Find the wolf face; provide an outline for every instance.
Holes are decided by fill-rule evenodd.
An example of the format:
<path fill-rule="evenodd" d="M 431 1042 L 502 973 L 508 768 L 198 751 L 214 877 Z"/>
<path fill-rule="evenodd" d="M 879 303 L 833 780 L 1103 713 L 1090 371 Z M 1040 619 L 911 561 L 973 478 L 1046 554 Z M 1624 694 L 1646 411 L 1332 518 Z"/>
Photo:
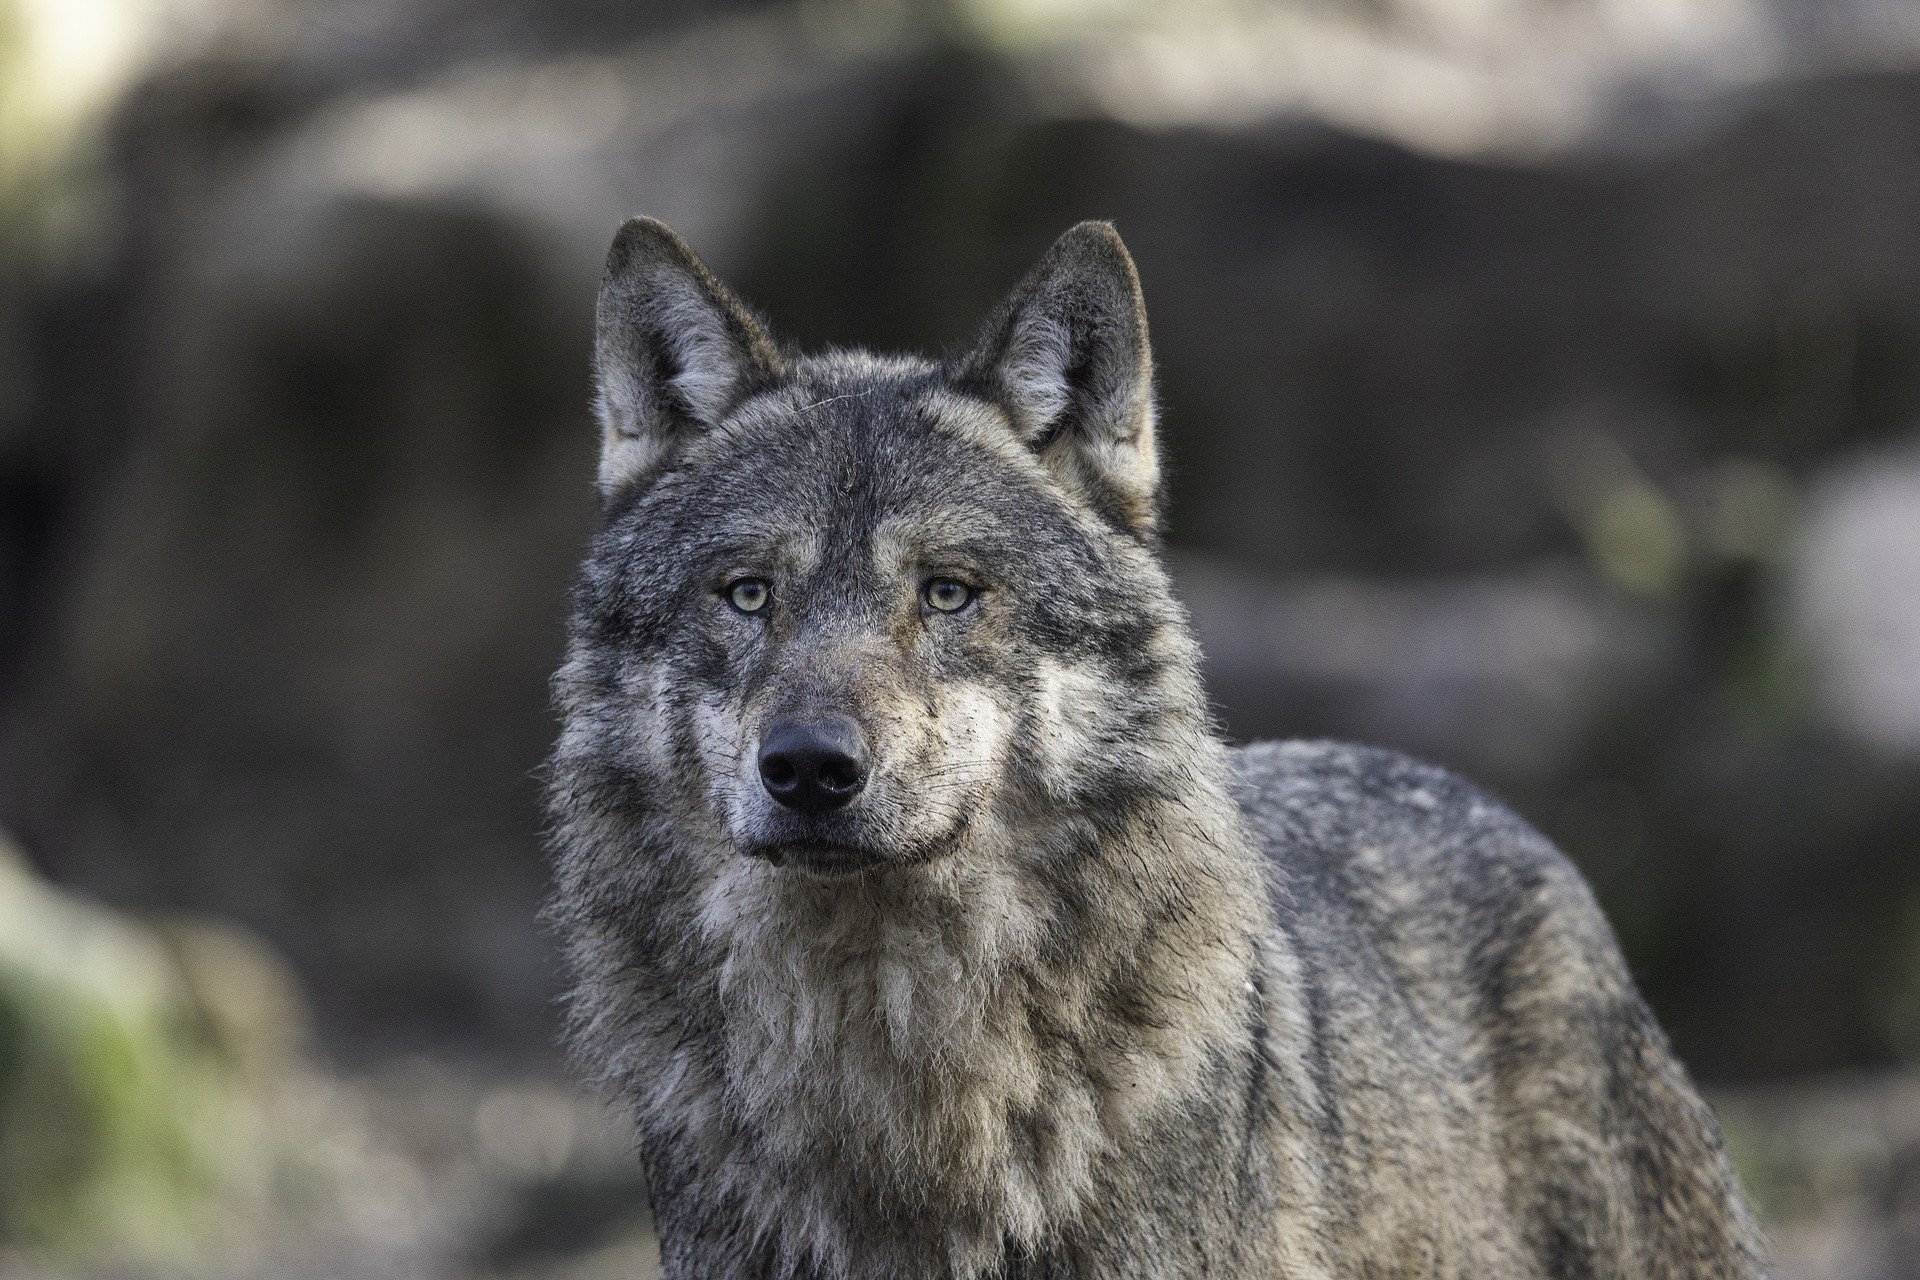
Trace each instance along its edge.
<path fill-rule="evenodd" d="M 944 364 L 846 354 L 792 359 L 663 225 L 638 219 L 616 241 L 599 310 L 604 530 L 595 544 L 578 598 L 596 669 L 593 719 L 620 746 L 636 784 L 673 793 L 674 811 L 735 852 L 807 875 L 848 875 L 951 855 L 988 825 L 1017 824 L 1023 806 L 1120 808 L 1167 783 L 1144 756 L 1172 703 L 1188 723 L 1204 718 L 1180 670 L 1191 646 L 1150 549 L 1158 489 L 1144 317 L 1131 263 L 1110 228 L 1090 223 L 1069 232 L 990 322 L 972 353 Z"/>

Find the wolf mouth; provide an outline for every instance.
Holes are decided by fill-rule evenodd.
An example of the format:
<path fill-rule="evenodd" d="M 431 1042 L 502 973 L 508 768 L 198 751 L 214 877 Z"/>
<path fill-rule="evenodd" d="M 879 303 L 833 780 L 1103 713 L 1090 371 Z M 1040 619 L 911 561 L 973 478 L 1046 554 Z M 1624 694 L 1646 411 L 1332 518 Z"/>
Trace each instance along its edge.
<path fill-rule="evenodd" d="M 777 868 L 789 868 L 831 877 L 849 876 L 884 867 L 908 867 L 930 862 L 956 849 L 966 836 L 971 821 L 964 817 L 944 833 L 908 846 L 884 849 L 863 844 L 812 838 L 755 841 L 742 847 L 742 851 Z"/>
<path fill-rule="evenodd" d="M 858 846 L 814 841 L 783 841 L 752 846 L 746 851 L 752 856 L 764 859 L 775 867 L 786 867 L 833 876 L 853 875 L 895 859 L 886 853 Z"/>

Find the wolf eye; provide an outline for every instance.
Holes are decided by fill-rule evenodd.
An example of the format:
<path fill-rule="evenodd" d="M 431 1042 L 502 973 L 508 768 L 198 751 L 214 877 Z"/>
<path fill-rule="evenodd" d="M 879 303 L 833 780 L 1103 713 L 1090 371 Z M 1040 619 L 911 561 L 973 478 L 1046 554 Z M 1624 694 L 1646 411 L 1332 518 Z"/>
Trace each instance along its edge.
<path fill-rule="evenodd" d="M 923 599 L 927 607 L 938 612 L 953 613 L 965 608 L 975 597 L 975 590 L 959 581 L 949 578 L 938 578 L 929 582 L 923 590 Z"/>
<path fill-rule="evenodd" d="M 726 590 L 726 597 L 731 605 L 741 613 L 754 614 L 764 610 L 771 597 L 771 586 L 764 579 L 746 578 L 731 583 Z"/>

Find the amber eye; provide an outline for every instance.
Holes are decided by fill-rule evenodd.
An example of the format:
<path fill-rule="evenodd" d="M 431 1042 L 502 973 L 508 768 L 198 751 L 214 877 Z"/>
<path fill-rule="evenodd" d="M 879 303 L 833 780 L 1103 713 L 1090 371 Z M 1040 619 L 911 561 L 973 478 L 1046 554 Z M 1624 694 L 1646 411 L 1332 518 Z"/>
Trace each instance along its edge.
<path fill-rule="evenodd" d="M 756 614 L 765 609 L 771 598 L 771 585 L 763 579 L 746 578 L 734 581 L 726 588 L 726 597 L 731 605 L 741 613 Z"/>
<path fill-rule="evenodd" d="M 975 597 L 974 590 L 962 582 L 948 578 L 937 578 L 927 584 L 923 592 L 923 599 L 927 607 L 937 612 L 953 613 L 965 608 Z"/>

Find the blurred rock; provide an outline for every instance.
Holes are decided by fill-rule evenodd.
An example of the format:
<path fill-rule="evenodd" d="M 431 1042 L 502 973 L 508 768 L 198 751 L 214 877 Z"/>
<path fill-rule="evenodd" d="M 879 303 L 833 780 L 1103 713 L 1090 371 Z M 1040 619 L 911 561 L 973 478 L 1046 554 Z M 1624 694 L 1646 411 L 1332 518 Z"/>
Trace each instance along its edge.
<path fill-rule="evenodd" d="M 1176 578 L 1206 655 L 1206 677 L 1231 732 L 1241 740 L 1288 735 L 1323 735 L 1388 744 L 1421 755 L 1445 757 L 1502 777 L 1562 775 L 1593 726 L 1661 680 L 1675 658 L 1678 637 L 1670 620 L 1632 607 L 1564 568 L 1495 576 L 1430 578 L 1399 584 L 1352 578 L 1274 580 L 1189 556 L 1176 560 Z"/>
<path fill-rule="evenodd" d="M 0 840 L 0 1244 L 58 1254 L 189 1260 L 206 1244 L 223 1206 L 252 1198 L 271 1161 L 271 1140 L 261 1124 L 268 1063 L 284 1068 L 287 1051 L 304 1033 L 291 982 L 264 948 L 236 932 L 202 923 L 183 926 L 173 947 L 152 930 L 60 893 L 33 875 L 17 852 Z"/>
<path fill-rule="evenodd" d="M 1825 711 L 1836 726 L 1871 746 L 1904 754 L 1920 754 L 1920 445 L 1910 444 L 1834 465 L 1812 486 L 1790 574 L 1787 624 L 1794 638 L 1807 649 Z"/>

